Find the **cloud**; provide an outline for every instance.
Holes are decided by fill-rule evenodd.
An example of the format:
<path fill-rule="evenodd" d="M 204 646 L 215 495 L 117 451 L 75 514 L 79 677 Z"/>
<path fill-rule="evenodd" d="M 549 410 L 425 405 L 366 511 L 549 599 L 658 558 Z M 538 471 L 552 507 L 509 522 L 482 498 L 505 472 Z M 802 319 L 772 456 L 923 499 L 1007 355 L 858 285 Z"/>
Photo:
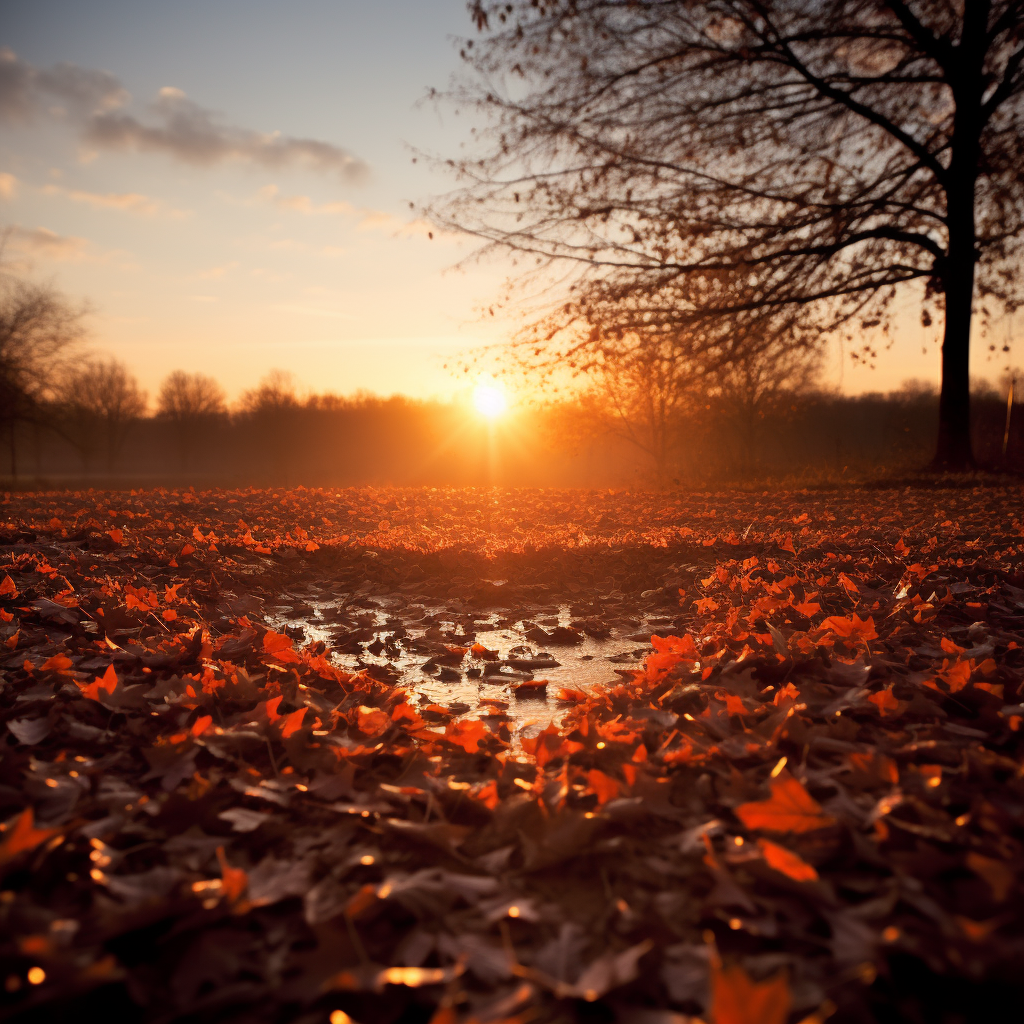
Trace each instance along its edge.
<path fill-rule="evenodd" d="M 88 205 L 95 209 L 112 209 L 144 216 L 162 216 L 178 219 L 188 215 L 187 211 L 176 209 L 168 206 L 160 200 L 154 199 L 138 193 L 114 193 L 102 194 L 70 189 L 55 185 L 46 185 L 41 190 L 43 194 L 61 196 L 70 200 Z"/>
<path fill-rule="evenodd" d="M 307 215 L 341 215 L 358 219 L 357 230 L 366 231 L 380 231 L 396 238 L 402 237 L 431 236 L 435 238 L 447 237 L 456 238 L 454 234 L 442 232 L 427 221 L 420 219 L 405 222 L 385 211 L 358 207 L 344 201 L 317 204 L 307 195 L 283 195 L 277 185 L 271 184 L 259 190 L 257 199 L 280 208 Z"/>
<path fill-rule="evenodd" d="M 199 278 L 205 280 L 218 280 L 222 278 L 231 271 L 236 269 L 241 265 L 236 261 L 232 261 L 225 264 L 213 267 L 198 274 Z"/>
<path fill-rule="evenodd" d="M 63 236 L 45 227 L 28 229 L 16 225 L 7 230 L 7 239 L 15 249 L 29 256 L 39 256 L 58 261 L 80 261 L 86 258 L 89 244 L 86 239 L 75 236 Z"/>
<path fill-rule="evenodd" d="M 18 181 L 14 175 L 6 172 L 0 173 L 0 198 L 7 199 L 13 199 L 16 193 Z"/>
<path fill-rule="evenodd" d="M 276 311 L 287 312 L 309 317 L 336 319 L 340 319 L 353 322 L 359 318 L 350 312 L 326 307 L 317 307 L 299 304 L 276 304 L 268 307 Z"/>
<path fill-rule="evenodd" d="M 131 97 L 114 75 L 107 72 L 87 69 L 64 63 L 47 70 L 37 68 L 19 58 L 7 47 L 0 50 L 0 118 L 10 121 L 30 122 L 43 108 L 52 114 L 65 115 L 80 119 L 124 105 Z M 64 105 L 54 107 L 53 99 Z"/>
<path fill-rule="evenodd" d="M 31 270 L 35 260 L 115 266 L 122 271 L 137 271 L 138 267 L 130 253 L 123 250 L 100 250 L 86 238 L 59 234 L 46 227 L 27 228 L 19 225 L 14 225 L 5 229 L 0 236 L 0 244 L 10 247 L 13 258 L 9 269 Z"/>
<path fill-rule="evenodd" d="M 280 208 L 309 215 L 358 215 L 360 212 L 358 208 L 345 201 L 339 201 L 317 204 L 309 196 L 303 195 L 286 196 L 281 194 L 277 185 L 271 184 L 261 189 L 257 195 L 260 200 L 271 203 Z"/>
<path fill-rule="evenodd" d="M 216 114 L 188 98 L 179 88 L 163 87 L 151 107 L 152 118 L 144 120 L 125 110 L 131 97 L 114 75 L 63 63 L 48 70 L 39 69 L 17 57 L 10 49 L 0 50 L 0 120 L 25 123 L 44 113 L 69 120 L 77 126 L 85 142 L 99 149 L 157 152 L 189 164 L 207 166 L 229 162 L 241 162 L 274 169 L 297 166 L 355 181 L 365 176 L 367 165 L 344 149 L 320 140 L 261 132 L 224 123 Z"/>

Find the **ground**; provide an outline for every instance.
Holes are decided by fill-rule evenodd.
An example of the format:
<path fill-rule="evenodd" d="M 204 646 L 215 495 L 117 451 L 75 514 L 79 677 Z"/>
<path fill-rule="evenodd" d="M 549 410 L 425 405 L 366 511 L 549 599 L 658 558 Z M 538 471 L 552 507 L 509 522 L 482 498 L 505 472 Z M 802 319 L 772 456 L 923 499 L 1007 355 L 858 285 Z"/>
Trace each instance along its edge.
<path fill-rule="evenodd" d="M 646 1024 L 1000 1020 L 1024 995 L 1024 729 L 1024 492 L 995 488 L 698 494 L 414 489 L 16 494 L 0 503 L 0 1020 L 226 1021 L 487 1024 L 586 1020 Z"/>

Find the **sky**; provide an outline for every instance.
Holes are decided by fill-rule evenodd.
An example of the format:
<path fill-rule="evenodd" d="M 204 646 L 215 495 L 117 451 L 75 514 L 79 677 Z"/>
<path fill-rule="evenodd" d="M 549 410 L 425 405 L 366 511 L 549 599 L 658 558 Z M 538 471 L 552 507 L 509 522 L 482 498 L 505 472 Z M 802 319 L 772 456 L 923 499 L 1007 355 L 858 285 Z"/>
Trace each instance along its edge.
<path fill-rule="evenodd" d="M 8 230 L 4 260 L 89 306 L 90 348 L 126 362 L 152 396 L 172 370 L 201 371 L 215 376 L 233 398 L 275 367 L 292 371 L 303 389 L 348 394 L 358 390 L 447 398 L 465 383 L 454 367 L 477 347 L 501 343 L 510 327 L 481 316 L 512 267 L 501 260 L 458 266 L 475 248 L 470 240 L 434 233 L 412 208 L 451 188 L 452 181 L 414 152 L 455 156 L 469 135 L 465 119 L 426 100 L 428 89 L 445 87 L 460 65 L 454 38 L 472 32 L 464 0 L 295 0 L 287 5 L 259 0 L 92 0 L 7 3 L 0 31 L 0 225 Z M 830 353 L 826 378 L 846 391 L 889 390 L 908 377 L 938 382 L 939 347 L 928 341 L 909 296 L 892 344 L 872 372 Z M 975 372 L 992 377 L 999 371 L 976 343 Z"/>

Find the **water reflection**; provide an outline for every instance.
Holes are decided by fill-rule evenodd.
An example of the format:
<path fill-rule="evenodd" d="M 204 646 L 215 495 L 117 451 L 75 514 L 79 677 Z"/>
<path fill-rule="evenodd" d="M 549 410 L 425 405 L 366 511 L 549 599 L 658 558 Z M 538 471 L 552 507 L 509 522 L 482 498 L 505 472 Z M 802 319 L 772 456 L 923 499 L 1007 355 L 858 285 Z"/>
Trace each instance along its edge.
<path fill-rule="evenodd" d="M 268 611 L 267 619 L 272 628 L 290 632 L 298 642 L 323 642 L 333 663 L 350 671 L 367 669 L 407 688 L 419 704 L 436 704 L 466 719 L 506 714 L 512 736 L 529 735 L 545 727 L 568 706 L 556 696 L 562 687 L 586 691 L 621 680 L 617 674 L 638 667 L 650 650 L 649 633 L 666 620 L 640 614 L 593 630 L 599 637 L 572 629 L 568 604 L 535 607 L 506 614 L 496 611 L 469 612 L 439 604 L 410 604 L 400 595 L 367 596 L 349 595 L 330 599 L 295 599 Z M 533 679 L 548 679 L 547 689 L 515 686 Z M 487 652 L 472 650 L 475 643 Z"/>

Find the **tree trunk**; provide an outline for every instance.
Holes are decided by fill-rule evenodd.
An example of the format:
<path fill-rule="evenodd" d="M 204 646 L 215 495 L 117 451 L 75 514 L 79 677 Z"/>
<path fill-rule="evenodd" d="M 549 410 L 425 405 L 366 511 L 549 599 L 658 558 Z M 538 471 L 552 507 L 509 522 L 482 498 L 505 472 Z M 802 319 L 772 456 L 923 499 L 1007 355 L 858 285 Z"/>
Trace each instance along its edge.
<path fill-rule="evenodd" d="M 956 110 L 954 117 L 951 157 L 946 181 L 948 248 L 942 271 L 945 299 L 945 318 L 937 448 L 932 468 L 949 471 L 967 471 L 976 467 L 971 443 L 969 357 L 976 260 L 975 194 L 980 154 L 980 107 L 985 84 L 983 72 L 989 2 L 977 0 L 965 13 L 956 73 L 950 76 Z"/>
<path fill-rule="evenodd" d="M 973 244 L 965 257 L 954 262 L 952 251 L 946 276 L 946 312 L 943 344 L 937 449 L 932 468 L 950 471 L 967 471 L 975 467 L 970 431 L 970 396 L 969 363 L 971 319 L 974 279 Z"/>

